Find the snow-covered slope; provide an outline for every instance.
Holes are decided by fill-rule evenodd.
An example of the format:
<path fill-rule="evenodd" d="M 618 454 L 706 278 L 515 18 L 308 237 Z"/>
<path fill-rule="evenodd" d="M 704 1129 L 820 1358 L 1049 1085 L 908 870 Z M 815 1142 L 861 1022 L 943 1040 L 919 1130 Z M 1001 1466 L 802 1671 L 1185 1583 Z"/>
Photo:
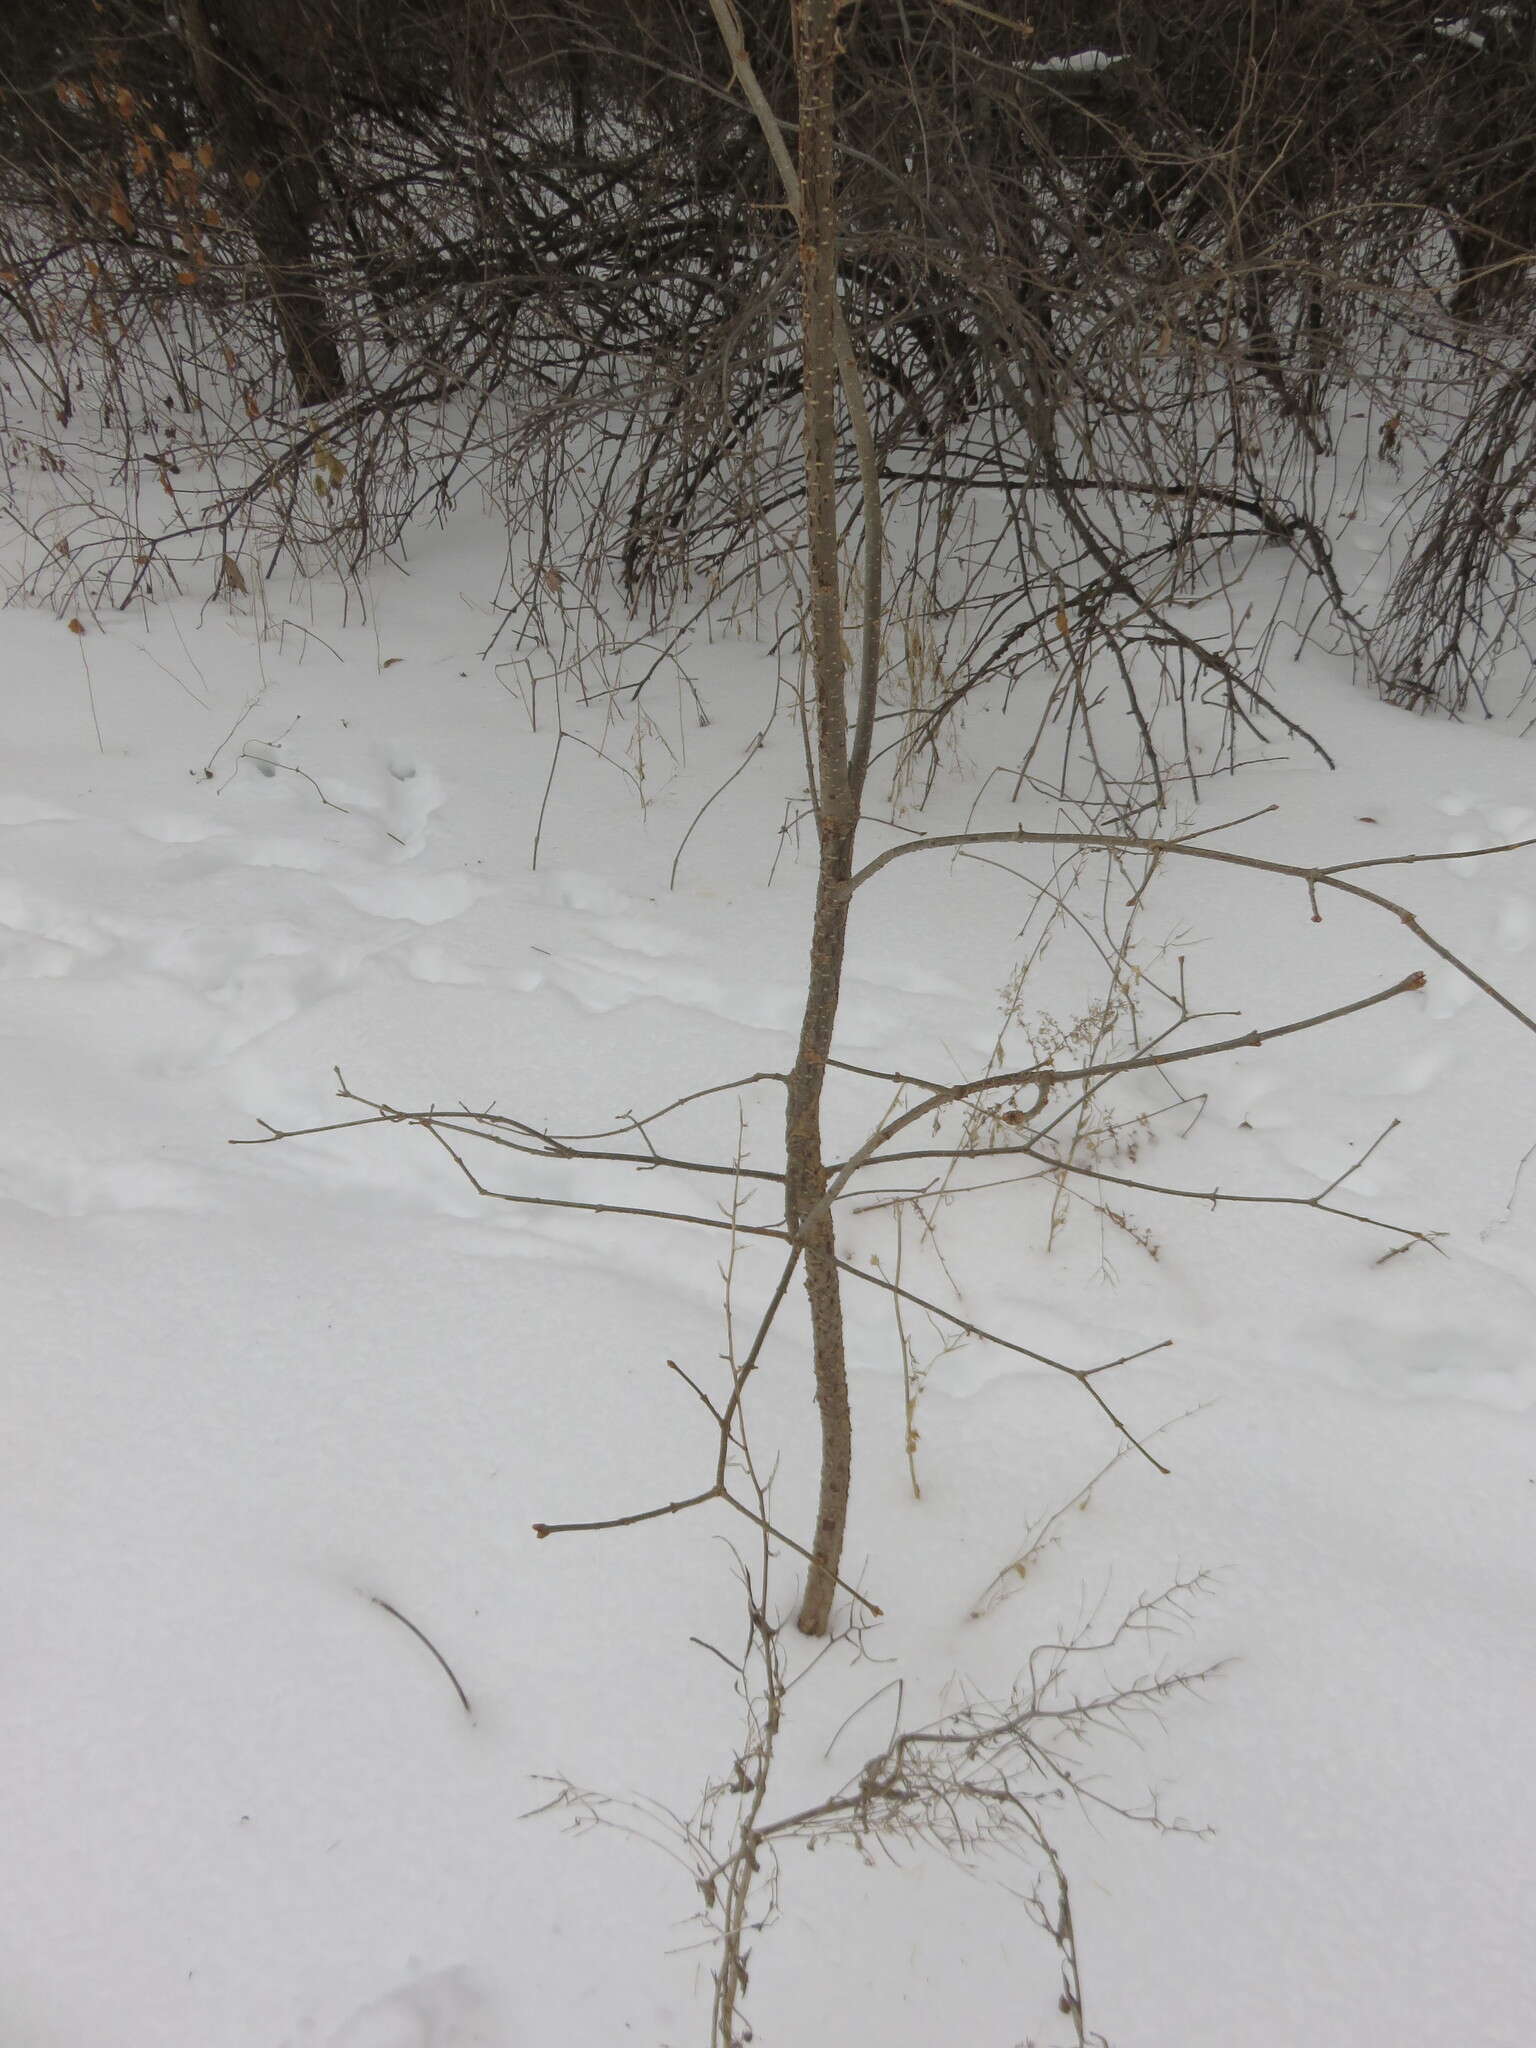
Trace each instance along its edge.
<path fill-rule="evenodd" d="M 344 1115 L 333 1080 L 407 1108 L 454 1101 L 584 1130 L 789 1057 L 810 884 L 809 843 L 781 833 L 801 751 L 764 651 L 731 638 L 690 651 L 700 702 L 660 679 L 635 710 L 570 702 L 557 774 L 551 695 L 532 731 L 507 648 L 483 662 L 495 540 L 460 526 L 375 585 L 367 615 L 316 588 L 271 595 L 267 621 L 184 603 L 85 623 L 5 614 L 7 745 L 0 775 L 0 1218 L 7 1278 L 0 2035 L 8 2048 L 672 2048 L 703 2038 L 710 1961 L 689 1869 L 616 1828 L 569 1842 L 537 1808 L 558 1776 L 686 1816 L 736 1752 L 741 1707 L 711 1643 L 741 1634 L 732 1526 L 701 1512 L 610 1535 L 535 1542 L 530 1524 L 624 1513 L 707 1485 L 710 1429 L 663 1363 L 720 1371 L 720 1244 L 668 1226 L 484 1202 L 422 1133 L 381 1127 L 254 1148 L 226 1142 Z M 1089 2024 L 1120 2048 L 1523 2048 L 1531 2035 L 1536 1546 L 1536 1042 L 1379 913 L 1331 901 L 1315 925 L 1299 888 L 1193 865 L 1159 875 L 1142 915 L 1147 947 L 1183 956 L 1197 1007 L 1261 1027 L 1345 1002 L 1427 966 L 1425 993 L 1203 1069 L 1204 1112 L 1157 1116 L 1102 1164 L 1168 1186 L 1313 1196 L 1400 1120 L 1347 1189 L 1350 1206 L 1444 1238 L 1426 1245 L 1296 1207 L 1231 1207 L 1125 1192 L 1122 1225 L 1079 1203 L 1048 1252 L 1050 1186 L 994 1186 L 941 1212 L 954 1308 L 1075 1365 L 1175 1340 L 1113 1378 L 1116 1405 L 1173 1471 L 1121 1458 L 980 1620 L 983 1589 L 1115 1453 L 1114 1433 L 1073 1382 L 970 1343 L 934 1360 L 920 1404 L 922 1502 L 907 1488 L 898 1338 L 885 1297 L 851 1302 L 859 1440 L 851 1563 L 887 1617 L 796 1685 L 779 1811 L 830 1790 L 886 1739 L 900 1678 L 909 1721 L 1012 1683 L 1035 1649 L 1205 1574 L 1181 1634 L 1133 1644 L 1142 1671 L 1226 1664 L 1208 1688 L 1090 1750 L 1096 1790 L 1211 1832 L 1200 1840 L 1062 1806 L 1052 1828 L 1073 1882 Z M 761 2043 L 1065 2043 L 1054 1955 L 1016 1896 L 922 1855 L 787 1849 L 777 1923 L 754 1940 L 750 2011 Z M 1285 702 L 1330 741 L 1338 773 L 1298 756 L 1209 787 L 1194 825 L 1277 805 L 1224 843 L 1297 861 L 1460 849 L 1528 835 L 1536 824 L 1533 744 L 1503 730 L 1418 723 L 1298 666 Z M 949 1077 L 986 1060 L 1032 897 L 1004 868 L 897 862 L 860 905 L 841 1041 L 851 1061 Z M 1536 854 L 1381 871 L 1377 881 L 1524 1005 L 1536 1009 Z M 816 1446 L 800 1327 L 787 1320 L 763 1367 L 753 1421 L 784 1527 L 808 1526 Z M 735 1097 L 687 1113 L 693 1142 L 728 1160 L 739 1142 Z M 1082 995 L 1049 953 L 1024 1007 L 1069 1021 Z M 848 1256 L 892 1258 L 891 1211 L 851 1208 Z M 775 1097 L 744 1096 L 751 1155 L 773 1163 Z M 848 1084 L 835 1118 L 855 1138 L 890 1092 Z M 678 1185 L 612 1173 L 580 1191 L 651 1202 Z M 745 1249 L 731 1286 L 744 1315 L 765 1272 Z M 978 710 L 964 745 L 989 766 L 994 738 Z M 964 819 L 959 788 L 924 823 Z"/>

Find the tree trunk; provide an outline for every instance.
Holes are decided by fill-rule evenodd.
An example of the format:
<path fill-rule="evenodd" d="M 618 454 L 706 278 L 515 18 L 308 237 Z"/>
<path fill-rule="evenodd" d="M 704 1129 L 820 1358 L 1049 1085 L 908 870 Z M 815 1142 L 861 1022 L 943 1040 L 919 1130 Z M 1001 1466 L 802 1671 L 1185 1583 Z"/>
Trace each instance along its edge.
<path fill-rule="evenodd" d="M 303 212 L 286 190 L 288 176 L 274 167 L 248 210 L 248 218 L 261 261 L 297 402 L 302 407 L 315 406 L 344 396 L 346 377 L 313 256 L 310 232 Z"/>
<path fill-rule="evenodd" d="M 801 1034 L 786 1093 L 786 1225 L 800 1250 L 811 1317 L 814 1373 L 822 1446 L 819 1505 L 810 1568 L 798 1625 L 808 1635 L 826 1634 L 839 1579 L 849 1503 L 852 1442 L 840 1280 L 822 1137 L 822 1096 L 840 996 L 861 793 L 872 742 L 880 643 L 882 552 L 878 465 L 851 341 L 844 327 L 838 302 L 834 106 L 838 0 L 792 0 L 798 109 L 798 163 L 791 159 L 783 131 L 752 69 L 734 0 L 709 0 L 738 82 L 762 129 L 800 233 L 810 669 L 815 726 L 815 798 L 819 861 Z M 864 489 L 864 628 L 856 723 L 851 737 L 846 703 L 835 463 L 839 382 L 848 406 Z"/>
<path fill-rule="evenodd" d="M 298 405 L 306 408 L 336 399 L 345 394 L 346 376 L 315 263 L 310 226 L 313 209 L 301 187 L 313 182 L 312 169 L 283 144 L 281 131 L 273 138 L 274 122 L 239 71 L 217 49 L 205 0 L 181 0 L 179 19 L 198 94 L 219 137 L 231 208 L 245 220 L 257 250 Z"/>
<path fill-rule="evenodd" d="M 822 1141 L 821 1098 L 839 998 L 849 905 L 847 884 L 852 872 L 853 834 L 824 826 L 810 953 L 807 1001 L 796 1060 L 788 1081 L 786 1127 L 786 1213 L 788 1228 L 800 1243 L 811 1319 L 816 1398 L 821 1430 L 820 1490 L 811 1566 L 798 1623 L 803 1632 L 817 1636 L 827 1631 L 841 1561 L 849 1503 L 852 1439 L 841 1293 L 833 1215 L 824 1202 L 827 1179 Z"/>
<path fill-rule="evenodd" d="M 848 1508 L 852 1447 L 842 1306 L 833 1217 L 824 1204 L 826 1180 L 821 1121 L 822 1093 L 840 994 L 859 803 L 850 771 L 842 627 L 836 482 L 837 272 L 833 91 L 836 51 L 836 0 L 797 0 L 795 19 L 799 115 L 800 257 L 802 300 L 809 583 L 808 603 L 815 711 L 819 871 L 801 1035 L 786 1097 L 786 1209 L 789 1228 L 801 1244 L 812 1329 L 814 1372 L 822 1440 L 820 1494 L 811 1568 L 799 1619 L 801 1631 L 818 1636 L 828 1629 L 842 1553 Z"/>

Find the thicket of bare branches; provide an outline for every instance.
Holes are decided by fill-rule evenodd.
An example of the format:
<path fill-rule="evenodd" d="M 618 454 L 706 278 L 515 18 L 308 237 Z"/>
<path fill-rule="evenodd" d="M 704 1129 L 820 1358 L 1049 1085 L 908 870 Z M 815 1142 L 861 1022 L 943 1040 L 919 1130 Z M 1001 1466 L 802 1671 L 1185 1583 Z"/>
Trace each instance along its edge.
<path fill-rule="evenodd" d="M 901 2 L 841 8 L 835 109 L 838 295 L 863 372 L 889 523 L 934 621 L 920 747 L 966 695 L 995 684 L 1035 690 L 1043 719 L 1092 728 L 1103 692 L 1128 715 L 1155 778 L 1187 762 L 1177 714 L 1199 696 L 1225 707 L 1229 759 L 1246 730 L 1288 726 L 1264 679 L 1265 627 L 1182 623 L 1170 603 L 1219 590 L 1235 549 L 1292 549 L 1363 666 L 1397 692 L 1465 702 L 1468 634 L 1447 635 L 1446 586 L 1476 645 L 1502 562 L 1520 507 L 1527 271 L 1536 205 L 1529 142 L 1536 91 L 1529 6 L 1456 16 L 1394 1 Z M 287 554 L 358 565 L 465 488 L 488 490 L 536 571 L 584 574 L 636 605 L 782 583 L 802 525 L 795 231 L 761 127 L 732 74 L 707 0 L 532 7 L 519 0 L 65 0 L 0 22 L 0 283 L 12 470 L 45 465 L 51 490 L 12 493 L 35 532 L 35 586 L 120 603 L 207 558 L 247 580 Z M 1376 405 L 1385 448 L 1446 449 L 1374 651 L 1329 556 L 1332 441 L 1361 395 Z M 743 8 L 759 90 L 791 141 L 799 118 L 788 6 Z M 115 450 L 111 522 L 85 452 Z M 1402 349 L 1437 351 L 1434 373 L 1403 380 Z M 1470 396 L 1467 419 L 1444 418 L 1451 386 Z M 849 513 L 858 502 L 844 416 Z"/>

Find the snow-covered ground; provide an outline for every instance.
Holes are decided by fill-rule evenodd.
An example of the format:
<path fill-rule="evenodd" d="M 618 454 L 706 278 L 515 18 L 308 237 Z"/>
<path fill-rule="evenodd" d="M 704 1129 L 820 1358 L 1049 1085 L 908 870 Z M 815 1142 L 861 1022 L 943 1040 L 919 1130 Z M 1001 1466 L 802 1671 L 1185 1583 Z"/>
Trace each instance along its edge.
<path fill-rule="evenodd" d="M 420 1131 L 377 1128 L 252 1148 L 227 1141 L 341 1117 L 333 1077 L 403 1107 L 462 1102 L 581 1131 L 790 1057 L 812 849 L 780 834 L 802 756 L 765 650 L 730 636 L 689 650 L 699 702 L 662 673 L 635 710 L 574 703 L 555 778 L 552 691 L 531 731 L 517 647 L 489 642 L 499 543 L 461 521 L 356 595 L 270 585 L 265 615 L 185 600 L 83 623 L 17 607 L 3 615 L 7 742 L 0 774 L 0 1215 L 7 1271 L 0 2041 L 23 2048 L 671 2048 L 703 2039 L 711 1958 L 689 1869 L 615 1826 L 569 1841 L 541 1807 L 558 1777 L 686 1817 L 735 1755 L 742 1710 L 714 1645 L 743 1631 L 732 1525 L 705 1511 L 618 1533 L 534 1541 L 531 1523 L 621 1514 L 708 1484 L 710 1426 L 664 1361 L 720 1382 L 721 1243 L 684 1228 L 485 1202 Z M 1155 1116 L 1101 1164 L 1169 1186 L 1312 1196 L 1395 1128 L 1337 1199 L 1442 1239 L 1431 1248 L 1315 1212 L 1124 1193 L 1125 1228 L 1080 1202 L 1049 1250 L 1050 1186 L 994 1186 L 940 1214 L 955 1310 L 1075 1365 L 1175 1340 L 1112 1378 L 1117 1407 L 1173 1470 L 1122 1457 L 980 1620 L 985 1587 L 1115 1453 L 1115 1434 L 1073 1381 L 970 1343 L 935 1359 L 919 1406 L 921 1503 L 906 1480 L 898 1339 L 887 1298 L 854 1289 L 850 1307 L 859 1444 L 849 1565 L 886 1616 L 796 1685 L 775 1813 L 833 1789 L 906 1720 L 1009 1687 L 1039 1644 L 1110 1627 L 1138 1598 L 1201 1578 L 1180 1631 L 1133 1642 L 1132 1673 L 1224 1666 L 1207 1687 L 1091 1748 L 1096 1790 L 1204 1831 L 1195 1837 L 1062 1806 L 1050 1823 L 1073 1884 L 1088 2022 L 1118 2048 L 1527 2048 L 1536 2010 L 1536 1711 L 1536 1039 L 1421 950 L 1390 916 L 1226 869 L 1169 863 L 1141 913 L 1146 962 L 1181 956 L 1210 1036 L 1309 1015 L 1428 968 L 1426 992 L 1180 1077 L 1205 1108 Z M 1059 2048 L 1056 1956 L 1017 1897 L 1028 1871 L 787 1848 L 776 1923 L 755 1938 L 748 2010 L 761 2043 Z M 1287 709 L 1328 738 L 1336 774 L 1297 749 L 1184 807 L 1192 826 L 1278 805 L 1221 843 L 1296 861 L 1467 849 L 1536 831 L 1536 743 L 1503 728 L 1419 721 L 1366 698 L 1310 658 L 1279 678 Z M 899 861 L 860 900 L 840 1042 L 850 1061 L 950 1078 L 986 1061 L 1032 896 L 1015 874 Z M 1536 851 L 1376 876 L 1526 1009 L 1536 1008 Z M 769 1347 L 752 1414 L 783 1527 L 809 1528 L 816 1441 L 798 1310 Z M 686 1113 L 691 1143 L 729 1160 L 740 1131 L 730 1095 Z M 1023 1007 L 1072 1022 L 1066 948 L 1048 953 Z M 845 1250 L 891 1264 L 892 1212 L 849 1206 Z M 884 1109 L 889 1091 L 850 1081 L 833 1113 L 845 1141 Z M 574 1192 L 658 1203 L 681 1183 L 613 1172 Z M 775 1096 L 743 1097 L 750 1155 L 773 1164 Z M 983 769 L 1007 754 L 978 707 L 962 744 Z M 746 1248 L 731 1285 L 744 1318 L 770 1269 Z M 669 887 L 682 835 L 767 725 L 768 740 L 698 824 Z M 920 822 L 954 830 L 974 793 L 957 782 Z"/>

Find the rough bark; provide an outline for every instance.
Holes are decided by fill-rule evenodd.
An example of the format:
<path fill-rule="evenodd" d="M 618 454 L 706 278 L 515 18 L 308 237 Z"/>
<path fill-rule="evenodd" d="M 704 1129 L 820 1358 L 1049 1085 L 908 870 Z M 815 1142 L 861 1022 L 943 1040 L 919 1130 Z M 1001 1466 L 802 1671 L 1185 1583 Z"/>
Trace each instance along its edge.
<path fill-rule="evenodd" d="M 808 996 L 796 1060 L 788 1081 L 786 1127 L 786 1213 L 789 1227 L 800 1243 L 811 1320 L 816 1397 L 821 1429 L 821 1474 L 812 1563 L 799 1618 L 800 1630 L 813 1636 L 827 1632 L 845 1537 L 851 1478 L 852 1438 L 841 1293 L 833 1216 L 825 1201 L 827 1182 L 821 1124 L 822 1091 L 840 993 L 853 849 L 852 832 L 830 832 L 824 827 L 809 961 Z"/>
<path fill-rule="evenodd" d="M 836 480 L 838 354 L 833 90 L 837 43 L 835 0 L 800 0 L 795 13 L 799 119 L 798 159 L 808 525 L 809 629 L 815 713 L 819 871 L 808 967 L 807 1003 L 786 1098 L 786 1203 L 789 1228 L 800 1239 L 812 1328 L 814 1371 L 822 1441 L 820 1493 L 811 1567 L 799 1619 L 801 1631 L 818 1636 L 828 1629 L 847 1521 L 852 1451 L 843 1319 L 833 1217 L 828 1207 L 820 1106 L 840 995 L 858 804 L 850 769 L 842 627 Z"/>
<path fill-rule="evenodd" d="M 313 167 L 298 154 L 274 145 L 273 122 L 249 84 L 218 48 L 205 0 L 183 0 L 179 10 L 182 31 L 199 96 L 217 133 L 226 169 L 229 202 L 245 221 L 257 250 L 297 403 L 308 408 L 344 395 L 347 379 L 317 271 L 310 224 L 315 207 Z"/>

